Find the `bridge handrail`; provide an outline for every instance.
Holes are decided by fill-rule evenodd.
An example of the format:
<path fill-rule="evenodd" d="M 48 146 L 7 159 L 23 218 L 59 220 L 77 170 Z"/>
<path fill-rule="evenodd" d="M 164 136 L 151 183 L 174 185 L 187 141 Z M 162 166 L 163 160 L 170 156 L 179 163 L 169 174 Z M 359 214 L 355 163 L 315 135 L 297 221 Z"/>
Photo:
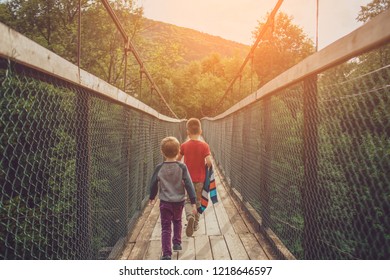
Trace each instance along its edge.
<path fill-rule="evenodd" d="M 80 68 L 76 65 L 43 47 L 0 22 L 0 56 L 11 60 L 20 64 L 34 69 L 71 83 L 93 91 L 100 95 L 146 113 L 158 119 L 171 122 L 179 122 L 184 121 L 161 114 L 154 109 L 103 80 Z"/>
<path fill-rule="evenodd" d="M 387 10 L 371 20 L 359 28 L 319 51 L 310 56 L 281 74 L 250 95 L 240 101 L 224 112 L 214 117 L 205 117 L 206 120 L 215 120 L 223 118 L 243 108 L 264 97 L 298 82 L 305 79 L 307 77 L 322 71 L 365 52 L 390 40 L 390 10 Z"/>

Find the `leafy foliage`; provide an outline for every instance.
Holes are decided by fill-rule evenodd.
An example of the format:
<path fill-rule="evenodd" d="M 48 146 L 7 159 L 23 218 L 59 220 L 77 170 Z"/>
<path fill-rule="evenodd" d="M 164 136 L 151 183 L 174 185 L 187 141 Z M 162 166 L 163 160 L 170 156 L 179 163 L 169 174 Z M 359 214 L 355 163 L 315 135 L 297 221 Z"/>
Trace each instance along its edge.
<path fill-rule="evenodd" d="M 261 80 L 258 80 L 252 69 L 245 69 L 240 79 L 234 86 L 233 92 L 228 94 L 224 104 L 217 111 L 215 107 L 222 96 L 230 81 L 237 72 L 243 58 L 249 49 L 247 46 L 186 28 L 176 26 L 143 18 L 143 9 L 136 6 L 135 1 L 122 1 L 114 0 L 111 4 L 127 33 L 133 41 L 153 78 L 170 105 L 178 113 L 179 117 L 200 117 L 213 114 L 226 109 L 252 92 L 259 83 L 276 75 L 287 64 L 280 59 L 265 69 L 267 77 L 259 70 L 261 64 L 255 60 L 255 69 Z M 139 68 L 129 52 L 126 58 L 124 50 L 124 42 L 100 1 L 82 1 L 81 34 L 81 67 L 120 88 L 158 110 L 164 112 L 160 101 L 144 77 L 141 82 Z M 12 0 L 4 4 L 0 4 L 0 20 L 13 28 L 74 63 L 77 63 L 77 31 L 78 9 L 76 0 L 68 1 L 61 0 L 51 1 L 36 0 L 30 1 Z M 288 53 L 292 64 L 301 59 L 303 50 L 291 48 L 291 42 L 298 46 L 304 38 L 301 30 L 291 24 L 288 18 L 285 16 L 278 18 L 278 26 L 287 25 L 288 30 L 277 29 L 278 38 L 274 38 L 274 43 L 279 45 L 279 51 L 289 45 Z M 264 61 L 275 54 L 261 53 L 255 54 L 259 60 Z M 290 41 L 283 45 L 287 32 L 292 33 Z M 124 78 L 126 59 L 128 64 L 126 83 L 124 88 Z M 194 67 L 200 67 L 200 71 L 193 73 Z"/>
<path fill-rule="evenodd" d="M 373 18 L 382 12 L 389 9 L 390 7 L 390 1 L 388 0 L 373 0 L 373 1 L 369 3 L 365 6 L 361 6 L 361 9 L 357 18 L 358 21 L 366 22 L 370 19 Z"/>
<path fill-rule="evenodd" d="M 224 39 L 220 37 L 211 35 L 187 28 L 182 27 L 145 18 L 142 18 L 140 31 L 136 36 L 136 40 L 140 37 L 151 43 L 163 45 L 167 44 L 170 45 L 180 46 L 182 59 L 179 64 L 187 64 L 193 61 L 199 61 L 212 54 L 217 52 L 222 57 L 231 57 L 237 55 L 242 58 L 246 55 L 250 47 L 236 42 Z"/>
<path fill-rule="evenodd" d="M 259 86 L 263 85 L 275 77 L 313 53 L 314 50 L 313 43 L 307 36 L 300 27 L 297 26 L 292 23 L 292 17 L 282 12 L 277 14 L 275 19 L 273 28 L 266 33 L 255 52 L 255 69 L 259 79 Z M 264 22 L 259 22 L 259 27 L 253 32 L 256 37 L 265 24 L 265 20 Z"/>

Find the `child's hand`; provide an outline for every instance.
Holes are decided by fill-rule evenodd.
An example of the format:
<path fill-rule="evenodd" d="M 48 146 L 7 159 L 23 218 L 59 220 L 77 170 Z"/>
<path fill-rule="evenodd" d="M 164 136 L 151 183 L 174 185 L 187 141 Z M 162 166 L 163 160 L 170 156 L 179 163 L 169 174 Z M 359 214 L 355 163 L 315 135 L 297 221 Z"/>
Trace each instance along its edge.
<path fill-rule="evenodd" d="M 148 202 L 149 205 L 154 205 L 155 201 L 156 200 L 149 200 L 149 204 Z"/>
<path fill-rule="evenodd" d="M 197 209 L 196 204 L 192 204 L 192 214 L 195 216 L 197 213 Z"/>

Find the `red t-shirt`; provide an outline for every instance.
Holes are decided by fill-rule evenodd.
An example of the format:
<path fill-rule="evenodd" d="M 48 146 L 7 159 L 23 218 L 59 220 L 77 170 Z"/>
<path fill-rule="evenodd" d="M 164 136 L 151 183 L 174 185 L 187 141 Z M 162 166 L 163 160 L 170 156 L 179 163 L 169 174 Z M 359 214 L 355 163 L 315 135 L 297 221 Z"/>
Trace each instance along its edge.
<path fill-rule="evenodd" d="M 204 182 L 205 178 L 205 159 L 210 153 L 209 145 L 202 141 L 193 140 L 189 140 L 182 144 L 180 150 L 180 154 L 184 156 L 184 163 L 186 164 L 193 182 Z"/>

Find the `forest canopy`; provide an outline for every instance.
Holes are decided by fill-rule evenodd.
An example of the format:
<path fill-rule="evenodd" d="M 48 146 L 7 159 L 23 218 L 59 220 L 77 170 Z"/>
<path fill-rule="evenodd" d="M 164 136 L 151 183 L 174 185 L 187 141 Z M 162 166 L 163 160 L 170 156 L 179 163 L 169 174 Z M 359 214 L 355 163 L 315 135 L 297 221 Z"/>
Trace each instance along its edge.
<path fill-rule="evenodd" d="M 137 6 L 135 1 L 122 1 L 116 0 L 110 2 L 118 17 L 140 54 L 153 78 L 170 105 L 179 117 L 200 117 L 224 110 L 251 93 L 254 89 L 263 84 L 313 52 L 313 44 L 301 28 L 293 24 L 291 16 L 281 13 L 276 17 L 274 29 L 262 41 L 256 51 L 253 63 L 245 68 L 223 108 L 214 108 L 223 95 L 230 81 L 237 73 L 238 69 L 249 50 L 248 46 L 189 29 L 146 19 L 143 15 L 143 9 Z M 36 0 L 31 1 L 11 0 L 0 4 L 0 21 L 70 61 L 77 64 L 78 50 L 78 0 L 69 1 L 61 0 L 52 1 Z M 81 40 L 80 67 L 114 85 L 123 89 L 125 62 L 124 42 L 112 21 L 100 1 L 81 1 Z M 127 75 L 125 91 L 160 111 L 161 102 L 144 79 L 141 90 L 139 90 L 140 78 L 139 70 L 134 59 L 129 55 L 127 59 Z M 265 17 L 254 30 L 254 38 L 266 19 Z M 288 55 L 288 64 L 281 58 Z"/>

